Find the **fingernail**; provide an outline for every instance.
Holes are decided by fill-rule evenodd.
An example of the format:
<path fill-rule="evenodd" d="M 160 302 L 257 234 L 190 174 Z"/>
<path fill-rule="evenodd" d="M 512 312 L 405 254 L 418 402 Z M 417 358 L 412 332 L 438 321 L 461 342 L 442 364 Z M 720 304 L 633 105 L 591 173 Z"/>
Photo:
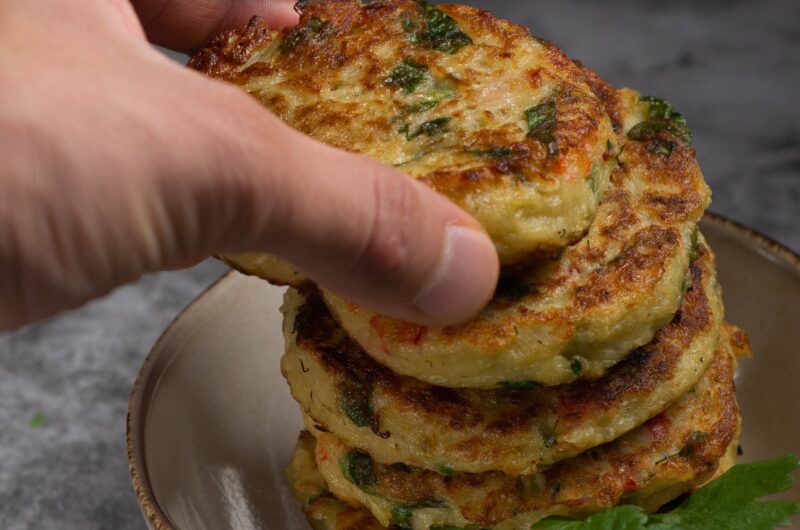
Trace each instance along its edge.
<path fill-rule="evenodd" d="M 441 325 L 449 325 L 462 322 L 477 314 L 491 297 L 496 285 L 499 266 L 495 247 L 486 234 L 472 229 L 457 225 L 450 225 L 446 228 L 445 243 L 439 264 L 427 286 L 423 289 L 414 301 L 415 307 Z"/>

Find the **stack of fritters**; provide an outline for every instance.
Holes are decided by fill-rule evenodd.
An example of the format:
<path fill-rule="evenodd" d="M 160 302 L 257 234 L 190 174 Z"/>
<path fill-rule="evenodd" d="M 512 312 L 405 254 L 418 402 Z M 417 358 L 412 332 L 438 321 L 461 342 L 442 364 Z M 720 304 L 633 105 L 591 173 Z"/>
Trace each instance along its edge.
<path fill-rule="evenodd" d="M 635 503 L 651 511 L 706 482 L 734 463 L 739 423 L 733 380 L 737 358 L 750 352 L 745 333 L 725 323 L 713 256 L 696 226 L 710 200 L 683 117 L 664 101 L 613 88 L 525 30 L 470 7 L 403 0 L 374 1 L 368 4 L 346 1 L 303 2 L 299 27 L 271 33 L 258 18 L 240 30 L 222 34 L 192 58 L 192 67 L 238 84 L 290 124 L 319 139 L 401 168 L 457 202 L 480 220 L 496 244 L 504 268 L 495 297 L 478 317 L 462 325 L 438 330 L 382 317 L 319 289 L 290 266 L 263 254 L 225 257 L 244 272 L 291 285 L 284 303 L 286 349 L 281 368 L 303 412 L 308 431 L 302 434 L 289 469 L 289 481 L 314 528 L 337 530 L 392 527 L 397 529 L 524 528 L 551 515 L 579 518 L 620 503 Z"/>

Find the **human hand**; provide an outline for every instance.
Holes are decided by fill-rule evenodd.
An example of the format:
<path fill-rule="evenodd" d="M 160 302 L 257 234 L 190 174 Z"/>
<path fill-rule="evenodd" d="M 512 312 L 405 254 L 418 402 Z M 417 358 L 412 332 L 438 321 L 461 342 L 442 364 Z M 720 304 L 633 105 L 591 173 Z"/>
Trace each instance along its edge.
<path fill-rule="evenodd" d="M 219 31 L 242 23 L 257 13 L 274 25 L 293 24 L 292 1 L 226 0 L 134 0 L 141 23 L 128 0 L 5 2 L 0 5 L 0 190 L 0 330 L 18 327 L 79 305 L 147 272 L 189 266 L 214 253 L 266 251 L 288 260 L 321 285 L 360 304 L 395 317 L 435 326 L 468 319 L 491 297 L 499 270 L 495 248 L 478 224 L 455 205 L 409 177 L 360 156 L 333 149 L 292 130 L 238 89 L 209 79 L 167 60 L 148 45 L 144 30 L 153 42 L 188 51 Z"/>

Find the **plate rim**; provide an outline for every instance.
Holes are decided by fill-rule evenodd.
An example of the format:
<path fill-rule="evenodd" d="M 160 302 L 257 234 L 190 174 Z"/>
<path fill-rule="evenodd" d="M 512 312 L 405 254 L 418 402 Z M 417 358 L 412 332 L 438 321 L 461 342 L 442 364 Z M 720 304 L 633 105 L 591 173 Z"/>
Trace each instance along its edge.
<path fill-rule="evenodd" d="M 178 324 L 185 319 L 188 313 L 207 298 L 209 294 L 239 274 L 234 269 L 224 273 L 181 310 L 159 336 L 142 363 L 129 395 L 126 423 L 126 442 L 128 466 L 133 488 L 136 494 L 140 509 L 149 528 L 153 530 L 173 530 L 175 527 L 159 504 L 153 492 L 146 466 L 144 439 L 144 430 L 150 398 L 165 368 L 170 364 L 171 356 L 163 357 L 166 351 L 163 346 Z M 710 211 L 705 213 L 704 220 L 743 237 L 771 254 L 776 255 L 790 267 L 800 274 L 800 254 L 758 231 L 722 215 Z"/>

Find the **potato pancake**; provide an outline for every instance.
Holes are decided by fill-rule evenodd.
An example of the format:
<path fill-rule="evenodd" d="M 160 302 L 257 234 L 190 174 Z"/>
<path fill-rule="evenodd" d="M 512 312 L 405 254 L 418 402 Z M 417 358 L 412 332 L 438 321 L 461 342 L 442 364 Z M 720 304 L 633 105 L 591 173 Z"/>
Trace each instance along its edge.
<path fill-rule="evenodd" d="M 518 384 L 502 389 L 453 389 L 434 386 L 390 371 L 364 352 L 333 319 L 313 287 L 287 291 L 283 305 L 286 349 L 281 366 L 294 398 L 321 429 L 328 430 L 351 445 L 371 454 L 378 461 L 389 464 L 398 462 L 442 472 L 479 472 L 495 470 L 513 474 L 531 473 L 543 467 L 612 440 L 657 415 L 696 384 L 711 359 L 718 340 L 722 311 L 712 254 L 703 243 L 690 271 L 690 278 L 680 311 L 655 337 L 651 343 L 636 350 L 601 378 L 552 387 Z"/>
<path fill-rule="evenodd" d="M 677 115 L 666 103 L 623 88 L 610 103 L 626 136 L 619 159 L 588 235 L 579 242 L 566 248 L 560 258 L 550 263 L 524 267 L 502 274 L 495 297 L 478 317 L 466 323 L 442 329 L 426 327 L 385 317 L 326 293 L 327 303 L 344 328 L 370 355 L 393 370 L 439 386 L 489 388 L 533 382 L 546 385 L 562 384 L 581 378 L 596 378 L 634 349 L 651 341 L 656 331 L 669 322 L 678 309 L 687 270 L 697 242 L 696 224 L 710 201 L 710 192 L 696 162 L 694 149 L 676 134 L 660 131 L 650 134 L 636 132 L 660 122 L 660 114 Z"/>
<path fill-rule="evenodd" d="M 438 5 L 412 0 L 383 0 L 362 4 L 356 0 L 300 2 L 302 14 L 299 26 L 278 32 L 269 31 L 263 20 L 256 18 L 241 29 L 223 33 L 194 55 L 189 66 L 216 78 L 235 83 L 293 127 L 325 143 L 362 154 L 399 169 L 452 199 L 479 220 L 495 242 L 502 263 L 514 263 L 534 257 L 550 256 L 585 233 L 595 215 L 597 204 L 611 173 L 618 144 L 609 117 L 587 83 L 581 70 L 552 44 L 531 36 L 527 30 L 469 6 Z"/>
<path fill-rule="evenodd" d="M 542 518 L 554 515 L 573 518 L 582 518 L 620 503 L 636 504 L 653 512 L 663 504 L 703 484 L 732 463 L 740 424 L 733 383 L 737 354 L 747 353 L 734 344 L 743 333 L 731 327 L 724 332 L 708 369 L 695 387 L 667 410 L 619 439 L 557 464 L 539 474 L 512 476 L 497 472 L 474 474 L 443 474 L 402 465 L 387 465 L 376 462 L 366 453 L 351 448 L 331 434 L 317 431 L 317 443 L 303 435 L 298 452 L 306 452 L 306 476 L 316 476 L 308 453 L 313 449 L 318 472 L 325 480 L 316 482 L 317 490 L 312 494 L 293 486 L 309 517 L 314 519 L 317 500 L 327 505 L 330 494 L 351 505 L 364 507 L 362 511 L 339 507 L 359 515 L 361 526 L 350 526 L 323 516 L 324 528 L 343 530 L 347 528 L 380 528 L 392 524 L 419 530 L 437 527 L 512 529 L 526 529 Z M 372 513 L 375 523 L 363 516 L 363 512 Z"/>

